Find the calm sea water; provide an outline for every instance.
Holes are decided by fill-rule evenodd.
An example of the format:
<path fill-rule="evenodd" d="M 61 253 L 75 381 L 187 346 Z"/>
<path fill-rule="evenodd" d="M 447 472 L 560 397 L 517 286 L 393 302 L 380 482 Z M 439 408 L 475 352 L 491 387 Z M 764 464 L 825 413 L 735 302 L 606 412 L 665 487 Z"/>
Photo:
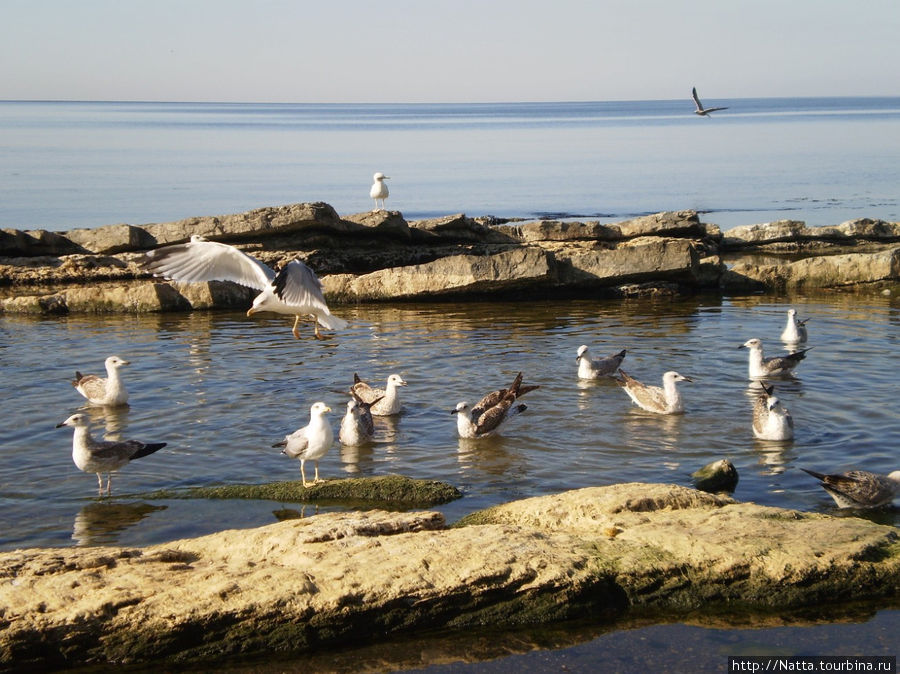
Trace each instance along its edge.
<path fill-rule="evenodd" d="M 327 201 L 343 215 L 371 209 L 368 191 L 374 171 L 391 175 L 389 205 L 411 220 L 460 212 L 503 217 L 576 216 L 608 221 L 664 210 L 695 209 L 722 228 L 788 218 L 823 226 L 862 216 L 900 221 L 900 98 L 819 98 L 815 99 L 743 99 L 714 101 L 730 108 L 707 119 L 694 116 L 691 100 L 661 101 L 511 104 L 325 105 L 177 103 L 0 102 L 0 227 L 62 229 L 124 222 L 138 224 L 229 213 L 299 201 Z"/>

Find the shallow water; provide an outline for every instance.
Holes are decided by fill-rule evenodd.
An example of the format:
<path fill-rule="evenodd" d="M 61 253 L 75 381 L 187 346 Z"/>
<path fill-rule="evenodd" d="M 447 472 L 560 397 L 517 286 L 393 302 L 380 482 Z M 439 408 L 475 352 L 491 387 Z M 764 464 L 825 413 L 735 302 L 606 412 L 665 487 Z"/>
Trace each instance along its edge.
<path fill-rule="evenodd" d="M 0 357 L 3 363 L 2 391 L 9 420 L 0 443 L 0 550 L 26 546 L 93 544 L 144 545 L 231 528 L 255 526 L 318 510 L 270 502 L 150 501 L 132 495 L 165 488 L 297 479 L 299 466 L 270 445 L 307 422 L 312 402 L 328 402 L 335 430 L 344 411 L 354 372 L 376 383 L 396 371 L 410 384 L 401 391 L 404 409 L 399 418 L 379 418 L 375 444 L 357 449 L 334 447 L 320 464 L 323 478 L 395 473 L 453 483 L 465 497 L 440 507 L 449 521 L 491 504 L 579 487 L 633 481 L 691 484 L 691 473 L 712 460 L 728 457 L 740 472 L 735 498 L 805 511 L 832 512 L 832 500 L 798 466 L 827 471 L 857 467 L 884 473 L 897 468 L 898 419 L 894 359 L 900 314 L 890 299 L 840 296 L 795 299 L 793 304 L 765 296 L 726 298 L 707 296 L 681 301 L 581 301 L 336 307 L 353 326 L 323 342 L 290 337 L 290 320 L 278 317 L 248 319 L 241 313 L 198 313 L 136 316 L 0 317 Z M 778 339 L 789 305 L 809 319 L 811 351 L 793 381 L 776 382 L 776 392 L 795 417 L 796 440 L 776 444 L 755 440 L 749 427 L 754 388 L 747 378 L 747 351 L 736 347 L 750 337 L 761 337 L 769 355 L 784 350 Z M 54 426 L 79 409 L 89 412 L 96 434 L 169 443 L 162 451 L 127 465 L 113 480 L 114 499 L 97 500 L 96 477 L 79 472 L 71 461 L 71 430 Z M 628 349 L 623 368 L 642 381 L 657 383 L 665 370 L 675 369 L 695 380 L 680 385 L 688 411 L 682 416 L 659 416 L 640 411 L 612 381 L 578 381 L 574 351 L 584 342 L 598 355 Z M 451 411 L 458 400 L 474 401 L 490 390 L 508 385 L 518 371 L 541 388 L 523 398 L 529 409 L 506 424 L 499 436 L 477 441 L 458 439 Z M 110 353 L 132 361 L 124 370 L 132 405 L 121 410 L 86 407 L 69 382 L 75 369 L 98 373 Z M 868 515 L 887 524 L 900 522 L 896 509 Z"/>

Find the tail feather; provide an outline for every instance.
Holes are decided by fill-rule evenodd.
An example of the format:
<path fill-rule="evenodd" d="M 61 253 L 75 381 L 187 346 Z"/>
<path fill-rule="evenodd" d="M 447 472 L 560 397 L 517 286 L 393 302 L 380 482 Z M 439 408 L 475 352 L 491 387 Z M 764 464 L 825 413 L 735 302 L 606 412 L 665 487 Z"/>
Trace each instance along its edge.
<path fill-rule="evenodd" d="M 131 460 L 147 456 L 166 446 L 168 443 L 163 442 L 161 443 L 148 443 L 143 445 L 135 454 L 131 456 Z"/>
<path fill-rule="evenodd" d="M 345 329 L 348 325 L 347 321 L 331 314 L 320 314 L 322 313 L 316 315 L 318 323 L 323 327 L 330 330 L 340 330 Z"/>

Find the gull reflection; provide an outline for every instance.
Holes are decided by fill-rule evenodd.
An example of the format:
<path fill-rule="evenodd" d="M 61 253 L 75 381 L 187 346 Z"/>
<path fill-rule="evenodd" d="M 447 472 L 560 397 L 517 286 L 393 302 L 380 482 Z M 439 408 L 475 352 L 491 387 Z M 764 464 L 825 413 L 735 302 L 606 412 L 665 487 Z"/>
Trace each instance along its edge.
<path fill-rule="evenodd" d="M 374 454 L 374 444 L 370 442 L 363 445 L 340 445 L 340 459 L 343 465 L 344 472 L 352 474 L 363 472 L 372 468 L 374 462 L 373 458 Z"/>
<path fill-rule="evenodd" d="M 793 458 L 791 450 L 793 445 L 793 440 L 781 441 L 774 441 L 754 439 L 754 448 L 759 452 L 759 462 L 764 468 L 763 474 L 767 474 L 774 475 L 783 473 Z"/>
<path fill-rule="evenodd" d="M 105 406 L 85 406 L 78 411 L 86 413 L 89 417 L 92 426 L 97 427 L 104 426 L 104 439 L 111 441 L 119 441 L 123 440 L 122 435 L 128 426 L 128 415 L 130 408 L 126 406 L 119 406 L 115 407 Z"/>
<path fill-rule="evenodd" d="M 132 503 L 112 503 L 103 501 L 86 505 L 77 514 L 74 521 L 72 539 L 80 546 L 107 545 L 115 543 L 118 533 L 136 524 L 154 512 L 167 509 L 167 507 L 138 502 Z"/>

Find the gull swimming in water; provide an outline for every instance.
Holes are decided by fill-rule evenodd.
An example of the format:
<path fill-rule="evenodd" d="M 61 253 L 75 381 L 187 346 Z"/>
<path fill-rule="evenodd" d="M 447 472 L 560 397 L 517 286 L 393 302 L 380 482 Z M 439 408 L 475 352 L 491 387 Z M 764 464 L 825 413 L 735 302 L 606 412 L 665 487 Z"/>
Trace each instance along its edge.
<path fill-rule="evenodd" d="M 347 322 L 331 314 L 323 296 L 321 283 L 312 270 L 300 260 L 292 260 L 277 273 L 260 261 L 227 244 L 209 241 L 199 235 L 192 235 L 190 243 L 167 246 L 146 253 L 142 265 L 155 275 L 181 282 L 206 282 L 216 280 L 227 280 L 259 291 L 246 315 L 265 311 L 296 316 L 292 331 L 295 338 L 299 339 L 298 324 L 302 315 L 312 315 L 315 320 L 315 337 L 320 340 L 319 325 L 331 330 L 346 328 Z"/>
<path fill-rule="evenodd" d="M 781 405 L 780 401 L 774 394 L 774 388 L 761 383 L 762 393 L 756 400 L 753 411 L 752 429 L 755 437 L 763 440 L 778 441 L 791 440 L 794 436 L 794 426 L 792 417 L 789 411 Z"/>
<path fill-rule="evenodd" d="M 894 471 L 887 475 L 878 474 L 866 471 L 854 470 L 839 474 L 823 474 L 802 468 L 800 469 L 819 480 L 822 486 L 840 508 L 875 508 L 890 505 L 895 497 L 900 493 L 900 470 Z"/>
<path fill-rule="evenodd" d="M 128 393 L 119 373 L 119 368 L 130 363 L 117 356 L 110 356 L 105 361 L 107 377 L 103 378 L 93 374 L 85 375 L 78 371 L 75 372 L 75 379 L 71 382 L 74 388 L 91 403 L 97 405 L 119 406 L 128 404 Z"/>
<path fill-rule="evenodd" d="M 522 375 L 520 371 L 509 389 L 499 389 L 484 396 L 475 406 L 470 408 L 467 402 L 459 402 L 451 413 L 457 415 L 457 428 L 459 436 L 463 438 L 481 438 L 494 433 L 505 420 L 522 412 L 528 407 L 524 404 L 514 405 L 517 399 L 528 392 L 537 389 L 540 385 L 522 386 Z"/>
<path fill-rule="evenodd" d="M 398 374 L 392 374 L 387 378 L 386 389 L 374 388 L 359 378 L 358 374 L 354 372 L 354 383 L 350 389 L 350 394 L 371 405 L 371 413 L 376 416 L 388 416 L 398 414 L 401 409 L 401 404 L 398 387 L 407 386 L 407 382 Z"/>
<path fill-rule="evenodd" d="M 793 376 L 793 370 L 805 356 L 808 349 L 799 350 L 784 356 L 779 356 L 768 358 L 764 358 L 761 339 L 752 338 L 737 348 L 749 348 L 749 359 L 748 372 L 751 379 L 786 376 Z"/>
<path fill-rule="evenodd" d="M 328 451 L 333 443 L 333 430 L 324 415 L 332 410 L 323 402 L 315 402 L 310 409 L 310 423 L 288 435 L 282 441 L 271 445 L 275 447 L 283 447 L 282 453 L 292 458 L 300 459 L 301 480 L 304 487 L 308 486 L 305 476 L 305 461 L 310 460 L 314 461 L 315 467 L 314 485 L 324 481 L 318 477 L 318 462 Z"/>
<path fill-rule="evenodd" d="M 371 412 L 371 404 L 363 401 L 351 391 L 352 398 L 347 404 L 347 410 L 341 422 L 339 433 L 339 440 L 343 445 L 352 446 L 357 446 L 365 444 L 371 441 L 375 431 L 373 418 Z"/>
<path fill-rule="evenodd" d="M 131 461 L 149 455 L 166 446 L 167 443 L 145 443 L 134 440 L 118 441 L 102 441 L 94 439 L 91 435 L 87 415 L 78 413 L 71 416 L 56 426 L 58 428 L 65 426 L 74 427 L 72 460 L 81 471 L 96 473 L 98 480 L 98 492 L 103 493 L 102 473 L 107 473 L 106 494 L 111 495 L 111 474 Z"/>
<path fill-rule="evenodd" d="M 630 376 L 625 371 L 620 369 L 618 373 L 622 376 L 616 380 L 624 389 L 628 395 L 637 406 L 647 411 L 659 414 L 679 414 L 684 412 L 684 405 L 676 383 L 680 381 L 692 382 L 693 380 L 674 371 L 668 371 L 662 376 L 663 388 L 644 384 Z"/>
<path fill-rule="evenodd" d="M 596 379 L 606 376 L 613 376 L 626 356 L 626 350 L 624 349 L 613 355 L 597 359 L 592 359 L 589 352 L 587 345 L 581 345 L 577 351 L 576 360 L 578 363 L 578 377 L 582 379 Z"/>
<path fill-rule="evenodd" d="M 808 319 L 800 320 L 797 317 L 797 311 L 792 308 L 787 311 L 787 323 L 780 337 L 782 341 L 790 343 L 802 343 L 807 341 L 808 333 L 805 325 Z"/>
<path fill-rule="evenodd" d="M 384 201 L 389 195 L 389 191 L 387 186 L 383 181 L 390 178 L 382 173 L 380 172 L 376 172 L 373 177 L 374 182 L 370 190 L 370 196 L 375 202 L 375 210 L 385 210 L 385 205 Z M 378 205 L 379 199 L 381 202 L 381 208 L 379 209 Z"/>
<path fill-rule="evenodd" d="M 692 97 L 696 107 L 694 113 L 700 116 L 709 116 L 710 113 L 717 111 L 728 109 L 727 107 L 720 107 L 704 108 L 698 96 L 696 87 L 692 87 Z"/>

